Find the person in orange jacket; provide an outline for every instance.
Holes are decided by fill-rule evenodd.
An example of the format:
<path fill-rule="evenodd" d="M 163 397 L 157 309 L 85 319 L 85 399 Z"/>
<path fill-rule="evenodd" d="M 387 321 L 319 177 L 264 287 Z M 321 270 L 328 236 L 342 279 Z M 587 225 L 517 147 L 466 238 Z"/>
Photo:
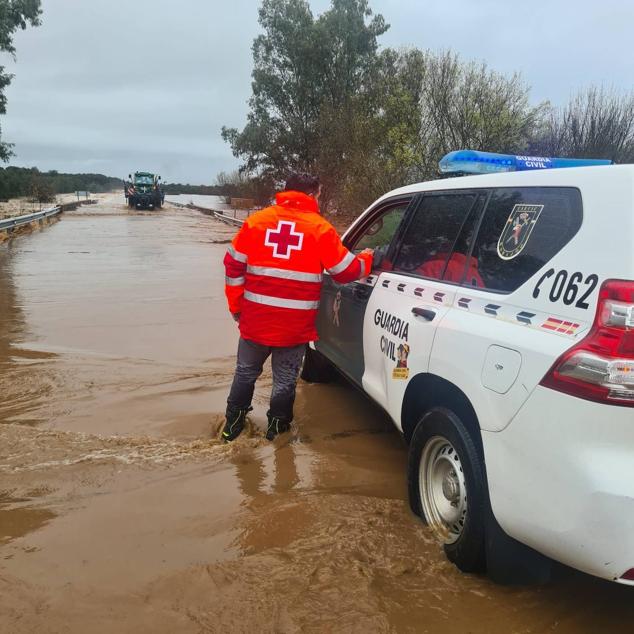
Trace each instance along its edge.
<path fill-rule="evenodd" d="M 307 343 L 318 339 L 315 323 L 321 290 L 322 276 L 325 270 L 340 284 L 368 276 L 372 265 L 372 250 L 367 250 L 355 256 L 342 243 L 334 227 L 319 214 L 318 200 L 320 189 L 319 178 L 305 173 L 293 173 L 287 179 L 285 189 L 276 195 L 276 204 L 250 215 L 234 238 L 224 258 L 226 277 L 225 291 L 230 312 L 239 324 L 240 334 L 235 375 L 227 402 L 226 419 L 222 434 L 225 441 L 233 441 L 244 429 L 246 415 L 250 411 L 255 383 L 268 356 L 272 356 L 273 385 L 268 416 L 267 440 L 289 430 L 292 420 L 296 386 Z"/>

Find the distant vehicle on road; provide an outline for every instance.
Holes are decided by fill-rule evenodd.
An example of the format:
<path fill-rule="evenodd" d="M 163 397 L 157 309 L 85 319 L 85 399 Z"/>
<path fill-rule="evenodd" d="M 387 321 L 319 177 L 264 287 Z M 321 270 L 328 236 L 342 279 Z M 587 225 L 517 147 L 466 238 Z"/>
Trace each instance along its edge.
<path fill-rule="evenodd" d="M 124 183 L 124 193 L 129 207 L 140 209 L 160 209 L 164 201 L 164 193 L 160 185 L 161 177 L 157 175 L 147 172 L 135 172 L 133 177 L 129 175 L 129 181 Z"/>

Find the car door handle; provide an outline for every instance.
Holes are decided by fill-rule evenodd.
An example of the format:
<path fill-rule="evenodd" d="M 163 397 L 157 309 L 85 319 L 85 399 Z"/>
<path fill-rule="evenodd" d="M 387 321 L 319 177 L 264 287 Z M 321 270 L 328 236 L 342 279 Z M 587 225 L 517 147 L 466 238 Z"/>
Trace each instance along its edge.
<path fill-rule="evenodd" d="M 428 321 L 433 321 L 434 317 L 435 319 L 436 312 L 432 310 L 417 307 L 413 307 L 411 311 L 415 316 L 421 317 Z"/>

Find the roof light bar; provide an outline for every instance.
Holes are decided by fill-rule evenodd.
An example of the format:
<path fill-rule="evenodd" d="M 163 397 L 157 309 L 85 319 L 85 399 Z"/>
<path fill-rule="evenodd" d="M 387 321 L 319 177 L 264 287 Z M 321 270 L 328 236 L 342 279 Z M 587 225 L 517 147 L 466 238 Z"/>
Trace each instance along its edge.
<path fill-rule="evenodd" d="M 582 159 L 554 158 L 493 153 L 470 150 L 458 150 L 446 154 L 439 162 L 440 172 L 448 174 L 460 173 L 465 174 L 482 174 L 504 172 L 590 166 L 612 165 L 612 160 L 596 159 Z"/>

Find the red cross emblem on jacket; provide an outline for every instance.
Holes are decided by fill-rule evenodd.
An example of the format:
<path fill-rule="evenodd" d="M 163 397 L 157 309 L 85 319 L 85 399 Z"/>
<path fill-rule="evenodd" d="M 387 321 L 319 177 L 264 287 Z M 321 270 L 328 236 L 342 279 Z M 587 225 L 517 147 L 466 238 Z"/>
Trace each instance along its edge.
<path fill-rule="evenodd" d="M 303 242 L 304 234 L 300 232 L 295 232 L 296 222 L 280 220 L 275 230 L 269 228 L 266 232 L 265 245 L 273 248 L 273 256 L 277 258 L 289 259 L 293 250 L 301 250 Z"/>

